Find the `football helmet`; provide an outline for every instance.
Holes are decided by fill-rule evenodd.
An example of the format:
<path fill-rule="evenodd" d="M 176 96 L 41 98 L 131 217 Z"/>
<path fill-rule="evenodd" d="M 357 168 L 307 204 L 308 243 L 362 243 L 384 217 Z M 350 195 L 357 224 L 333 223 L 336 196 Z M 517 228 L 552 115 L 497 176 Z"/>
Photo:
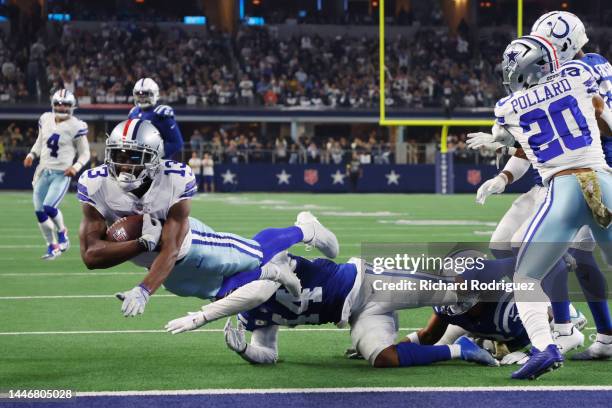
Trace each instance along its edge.
<path fill-rule="evenodd" d="M 66 89 L 60 89 L 54 93 L 51 99 L 51 105 L 53 113 L 60 119 L 66 119 L 72 116 L 77 104 L 76 98 L 72 92 Z"/>
<path fill-rule="evenodd" d="M 537 84 L 540 79 L 556 71 L 559 67 L 559 61 L 556 55 L 556 51 L 552 45 L 546 41 L 535 36 L 523 36 L 511 42 L 504 51 L 502 64 L 503 84 L 506 90 L 509 94 L 525 89 Z"/>
<path fill-rule="evenodd" d="M 141 78 L 135 83 L 133 90 L 134 104 L 141 108 L 147 108 L 153 106 L 155 106 L 159 98 L 159 87 L 153 79 L 149 78 Z"/>
<path fill-rule="evenodd" d="M 534 24 L 531 31 L 531 35 L 542 37 L 551 43 L 556 49 L 561 64 L 573 59 L 575 56 L 588 41 L 584 24 L 581 21 L 576 15 L 565 11 L 554 11 L 542 15 Z"/>
<path fill-rule="evenodd" d="M 111 174 L 116 180 L 124 191 L 131 191 L 141 186 L 146 178 L 153 179 L 159 170 L 162 158 L 164 154 L 163 141 L 157 128 L 149 121 L 138 119 L 129 119 L 118 124 L 107 138 L 105 152 L 105 163 L 108 167 Z"/>

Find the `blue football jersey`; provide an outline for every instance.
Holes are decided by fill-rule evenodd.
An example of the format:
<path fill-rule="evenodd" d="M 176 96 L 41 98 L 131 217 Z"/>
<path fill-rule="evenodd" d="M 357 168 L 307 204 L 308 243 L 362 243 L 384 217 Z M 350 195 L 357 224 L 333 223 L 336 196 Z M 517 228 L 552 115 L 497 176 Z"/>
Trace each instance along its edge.
<path fill-rule="evenodd" d="M 145 109 L 136 106 L 129 111 L 128 119 L 142 119 L 150 121 L 158 130 L 164 142 L 164 158 L 171 158 L 176 152 L 180 151 L 183 145 L 183 138 L 178 125 L 174 117 L 174 112 L 172 108 L 166 105 L 157 105 L 157 106 Z"/>
<path fill-rule="evenodd" d="M 245 325 L 247 330 L 253 331 L 258 328 L 274 325 L 293 326 L 304 324 L 314 324 L 337 323 L 341 320 L 343 308 L 347 297 L 353 288 L 357 274 L 357 266 L 350 263 L 338 264 L 326 259 L 316 259 L 312 261 L 296 256 L 291 256 L 298 263 L 295 272 L 302 284 L 302 291 L 299 299 L 293 296 L 281 286 L 269 300 L 256 308 L 240 314 L 239 318 Z"/>
<path fill-rule="evenodd" d="M 463 314 L 450 316 L 446 314 L 442 313 L 442 308 L 438 307 L 434 307 L 434 311 L 443 321 L 453 325 L 457 325 L 479 337 L 506 342 L 511 350 L 521 349 L 531 343 L 525 329 L 519 317 L 518 311 L 512 293 L 503 292 L 499 298 L 499 302 L 481 302 L 469 311 Z"/>
<path fill-rule="evenodd" d="M 612 66 L 606 58 L 596 53 L 589 53 L 580 59 L 580 60 L 592 68 L 593 74 L 599 86 L 599 92 L 609 108 L 612 109 Z M 602 137 L 602 144 L 607 163 L 608 165 L 612 167 L 612 135 L 604 135 Z"/>

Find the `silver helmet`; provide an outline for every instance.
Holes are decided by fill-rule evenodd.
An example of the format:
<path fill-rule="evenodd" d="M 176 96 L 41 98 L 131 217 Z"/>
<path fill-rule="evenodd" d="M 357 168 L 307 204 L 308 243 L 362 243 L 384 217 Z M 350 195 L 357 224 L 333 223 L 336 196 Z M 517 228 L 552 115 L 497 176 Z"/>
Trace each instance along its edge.
<path fill-rule="evenodd" d="M 51 105 L 53 113 L 60 119 L 66 119 L 70 117 L 73 113 L 77 105 L 76 99 L 73 93 L 66 89 L 60 89 L 54 93 L 51 99 Z"/>
<path fill-rule="evenodd" d="M 547 41 L 541 38 L 534 36 L 523 36 L 511 42 L 504 51 L 502 64 L 503 78 L 503 84 L 509 94 L 515 92 L 528 88 L 538 83 L 541 78 L 554 72 L 559 68 L 559 62 L 554 47 Z"/>
<path fill-rule="evenodd" d="M 131 191 L 141 186 L 147 177 L 151 179 L 154 178 L 159 169 L 164 152 L 162 139 L 159 132 L 151 122 L 139 119 L 130 119 L 117 124 L 106 140 L 105 161 L 112 175 L 117 181 L 122 189 L 126 191 Z"/>

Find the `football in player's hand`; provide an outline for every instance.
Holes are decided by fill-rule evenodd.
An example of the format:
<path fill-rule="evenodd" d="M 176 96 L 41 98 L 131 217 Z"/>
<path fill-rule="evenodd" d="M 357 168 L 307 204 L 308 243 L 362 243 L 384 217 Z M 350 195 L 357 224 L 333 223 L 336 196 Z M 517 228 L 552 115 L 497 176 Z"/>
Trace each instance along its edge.
<path fill-rule="evenodd" d="M 107 228 L 106 235 L 106 240 L 113 242 L 122 242 L 137 239 L 142 235 L 143 217 L 142 215 L 133 215 L 121 218 L 114 222 L 111 226 Z"/>

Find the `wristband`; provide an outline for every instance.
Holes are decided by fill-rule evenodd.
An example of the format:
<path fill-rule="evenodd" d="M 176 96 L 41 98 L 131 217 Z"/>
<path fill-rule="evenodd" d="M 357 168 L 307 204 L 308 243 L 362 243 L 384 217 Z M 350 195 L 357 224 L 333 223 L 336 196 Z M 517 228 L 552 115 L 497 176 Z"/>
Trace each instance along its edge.
<path fill-rule="evenodd" d="M 82 163 L 81 165 L 81 163 L 77 161 L 77 162 L 72 165 L 72 166 L 75 170 L 77 173 L 82 169 L 83 165 Z"/>
<path fill-rule="evenodd" d="M 406 336 L 410 341 L 412 343 L 416 344 L 420 344 L 419 335 L 418 337 L 418 332 L 412 332 Z"/>
<path fill-rule="evenodd" d="M 145 283 L 140 283 L 138 286 L 143 290 L 147 293 L 146 294 L 150 296 L 151 295 L 151 291 L 143 284 Z"/>

